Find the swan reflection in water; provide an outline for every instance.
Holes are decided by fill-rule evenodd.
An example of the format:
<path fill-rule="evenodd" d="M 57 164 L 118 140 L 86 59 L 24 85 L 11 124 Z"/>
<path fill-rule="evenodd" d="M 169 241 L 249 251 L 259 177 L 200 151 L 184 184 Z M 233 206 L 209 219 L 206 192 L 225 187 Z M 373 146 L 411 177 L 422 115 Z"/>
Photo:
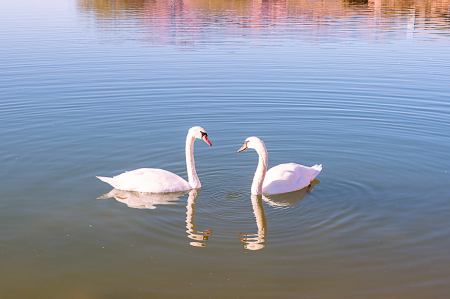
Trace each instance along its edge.
<path fill-rule="evenodd" d="M 258 230 L 256 234 L 248 234 L 241 232 L 239 234 L 241 241 L 245 243 L 244 248 L 251 250 L 259 250 L 265 247 L 265 244 L 262 244 L 267 240 L 265 240 L 267 232 L 267 221 L 265 215 L 264 208 L 262 202 L 262 195 L 251 195 L 251 200 Z"/>
<path fill-rule="evenodd" d="M 313 190 L 315 185 L 321 183 L 319 180 L 315 179 L 310 183 L 310 185 L 300 190 L 292 192 L 279 194 L 266 194 L 261 197 L 268 205 L 277 209 L 286 209 L 291 207 L 295 205 L 301 201 Z"/>
<path fill-rule="evenodd" d="M 125 191 L 117 189 L 113 189 L 108 193 L 98 198 L 103 199 L 114 197 L 116 200 L 125 204 L 130 208 L 145 209 L 156 209 L 156 205 L 176 204 L 180 197 L 186 194 L 187 191 L 164 193 L 152 193 L 129 191 Z M 197 241 L 204 241 L 208 240 L 211 233 L 210 229 L 203 231 L 197 231 L 195 228 L 194 219 L 196 200 L 199 193 L 199 189 L 193 189 L 189 191 L 189 195 L 187 200 L 186 225 L 187 237 L 197 242 L 190 242 L 190 245 L 198 247 L 204 247 L 208 244 Z"/>
<path fill-rule="evenodd" d="M 259 250 L 264 248 L 267 237 L 267 222 L 262 201 L 264 201 L 272 207 L 279 209 L 286 209 L 296 204 L 304 199 L 306 195 L 314 189 L 314 185 L 315 185 L 321 182 L 318 180 L 314 180 L 309 186 L 297 191 L 287 193 L 271 195 L 251 195 L 251 200 L 257 227 L 257 233 L 253 234 L 248 234 L 241 232 L 239 234 L 241 241 L 245 243 L 244 248 L 250 250 Z"/>
<path fill-rule="evenodd" d="M 195 228 L 194 220 L 196 200 L 200 189 L 194 189 L 189 192 L 189 197 L 188 197 L 186 209 L 187 209 L 186 216 L 186 230 L 188 237 L 193 240 L 200 241 L 204 241 L 208 240 L 212 232 L 211 229 L 207 229 L 204 231 L 197 231 Z M 190 245 L 198 247 L 205 247 L 207 244 L 200 242 L 190 242 Z"/>

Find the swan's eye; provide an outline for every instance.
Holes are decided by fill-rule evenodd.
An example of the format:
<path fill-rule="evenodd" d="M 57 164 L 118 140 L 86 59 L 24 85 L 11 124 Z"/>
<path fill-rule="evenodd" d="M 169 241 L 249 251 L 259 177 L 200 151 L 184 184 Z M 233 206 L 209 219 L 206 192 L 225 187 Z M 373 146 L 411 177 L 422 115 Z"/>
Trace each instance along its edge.
<path fill-rule="evenodd" d="M 200 131 L 202 135 L 202 138 L 206 136 L 207 138 L 207 133 L 205 132 Z"/>

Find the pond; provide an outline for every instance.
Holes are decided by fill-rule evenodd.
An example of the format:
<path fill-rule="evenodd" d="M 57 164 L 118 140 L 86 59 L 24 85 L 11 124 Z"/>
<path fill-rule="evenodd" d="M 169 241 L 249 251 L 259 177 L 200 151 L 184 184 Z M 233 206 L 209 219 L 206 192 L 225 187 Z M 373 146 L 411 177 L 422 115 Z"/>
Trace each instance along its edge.
<path fill-rule="evenodd" d="M 42 2 L 22 0 L 0 2 L 0 141 L 1 182 L 0 221 L 0 288 L 3 298 L 419 298 L 444 298 L 450 296 L 450 98 L 450 1 L 250 0 L 239 1 L 199 0 L 49 0 Z M 172 194 L 131 193 L 115 190 L 95 176 L 112 176 L 141 167 L 166 169 L 186 179 L 185 141 L 189 128 L 200 125 L 207 131 L 212 147 L 197 139 L 194 150 L 195 164 L 202 189 Z M 290 162 L 311 166 L 322 163 L 323 169 L 311 186 L 296 192 L 277 195 L 252 196 L 250 190 L 259 155 L 252 149 L 237 154 L 246 137 L 258 136 L 267 146 L 269 167 Z"/>

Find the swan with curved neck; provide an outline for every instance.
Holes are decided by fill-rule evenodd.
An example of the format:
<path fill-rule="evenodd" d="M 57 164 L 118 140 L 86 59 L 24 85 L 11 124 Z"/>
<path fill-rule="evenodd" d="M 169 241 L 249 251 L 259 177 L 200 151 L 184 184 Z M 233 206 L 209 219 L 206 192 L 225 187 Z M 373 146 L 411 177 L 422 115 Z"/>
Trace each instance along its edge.
<path fill-rule="evenodd" d="M 127 172 L 121 174 L 113 177 L 104 177 L 96 176 L 101 180 L 120 190 L 158 193 L 169 192 L 186 191 L 192 189 L 197 189 L 201 187 L 200 181 L 196 172 L 193 152 L 195 139 L 201 139 L 211 146 L 212 145 L 205 130 L 202 128 L 197 126 L 191 128 L 188 132 L 186 140 L 186 151 L 185 149 L 188 181 L 173 173 L 162 169 L 148 168 L 142 168 Z"/>
<path fill-rule="evenodd" d="M 259 156 L 259 161 L 253 180 L 251 188 L 251 194 L 257 195 L 264 194 L 278 194 L 296 191 L 308 186 L 320 172 L 322 169 L 322 164 L 309 167 L 293 163 L 281 164 L 273 167 L 267 171 L 268 163 L 268 154 L 264 142 L 256 137 L 249 137 L 244 142 L 243 146 L 238 151 L 238 153 L 249 148 L 255 149 Z"/>

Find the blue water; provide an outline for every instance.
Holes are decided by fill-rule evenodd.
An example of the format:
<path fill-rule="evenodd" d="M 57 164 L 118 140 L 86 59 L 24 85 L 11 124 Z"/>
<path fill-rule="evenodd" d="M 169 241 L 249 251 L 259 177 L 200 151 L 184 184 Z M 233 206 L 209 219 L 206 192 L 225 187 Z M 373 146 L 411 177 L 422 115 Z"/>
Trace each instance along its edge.
<path fill-rule="evenodd" d="M 41 3 L 25 0 L 0 4 L 0 160 L 1 166 L 0 237 L 0 290 L 5 298 L 180 298 L 424 298 L 444 298 L 450 294 L 449 248 L 450 112 L 450 32 L 447 1 L 430 7 L 420 2 L 392 7 L 386 2 L 351 5 L 336 0 L 324 4 L 305 1 L 242 2 L 162 1 L 48 1 Z M 171 199 L 170 204 L 127 205 L 122 198 L 102 196 L 113 189 L 94 176 L 110 176 L 142 167 L 164 168 L 187 179 L 184 148 L 188 128 L 198 125 L 206 129 L 213 147 L 197 140 L 194 155 L 202 187 L 197 195 L 184 194 Z M 323 170 L 310 190 L 262 198 L 254 205 L 249 192 L 258 157 L 253 150 L 236 154 L 245 138 L 256 135 L 265 142 L 269 155 L 269 167 L 290 161 L 306 165 L 323 164 Z M 254 237 L 254 249 L 245 237 Z"/>

